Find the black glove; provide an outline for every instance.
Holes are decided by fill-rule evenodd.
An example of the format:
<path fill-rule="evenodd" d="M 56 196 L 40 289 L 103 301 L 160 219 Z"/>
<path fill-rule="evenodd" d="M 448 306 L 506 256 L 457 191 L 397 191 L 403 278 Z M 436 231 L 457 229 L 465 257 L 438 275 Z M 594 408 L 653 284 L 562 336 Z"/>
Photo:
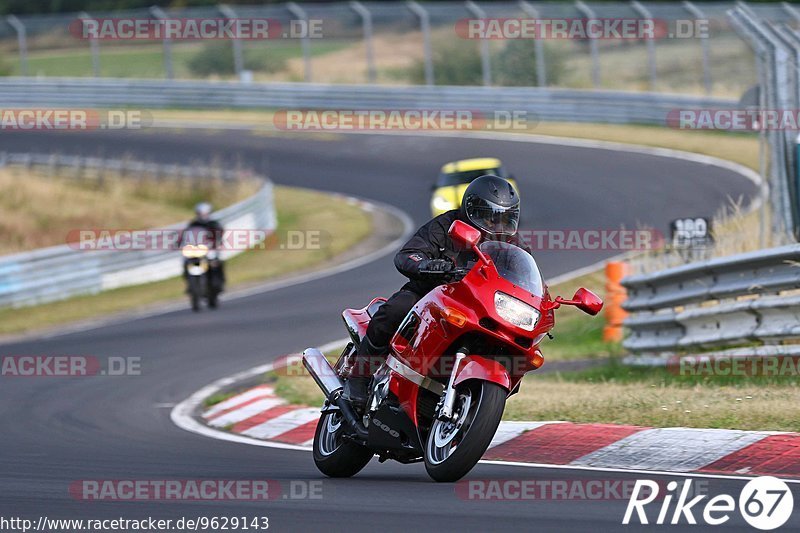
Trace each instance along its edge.
<path fill-rule="evenodd" d="M 452 271 L 454 268 L 453 262 L 448 259 L 427 259 L 419 262 L 418 273 L 425 275 L 437 275 L 442 276 Z"/>

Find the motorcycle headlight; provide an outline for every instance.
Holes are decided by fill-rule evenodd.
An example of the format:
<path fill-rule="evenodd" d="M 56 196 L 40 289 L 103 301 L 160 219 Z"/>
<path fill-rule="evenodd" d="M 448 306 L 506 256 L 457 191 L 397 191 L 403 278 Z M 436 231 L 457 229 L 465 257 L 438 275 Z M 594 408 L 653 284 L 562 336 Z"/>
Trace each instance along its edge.
<path fill-rule="evenodd" d="M 445 198 L 437 195 L 433 199 L 433 207 L 438 210 L 447 211 L 455 209 L 455 205 L 449 201 Z"/>
<path fill-rule="evenodd" d="M 208 252 L 208 248 L 204 245 L 196 245 L 198 246 L 190 245 L 186 245 L 182 247 L 182 255 L 187 258 L 198 258 L 206 256 Z"/>
<path fill-rule="evenodd" d="M 540 316 L 540 312 L 533 307 L 520 300 L 502 292 L 496 292 L 494 300 L 496 312 L 504 320 L 516 326 L 529 331 L 533 330 Z"/>

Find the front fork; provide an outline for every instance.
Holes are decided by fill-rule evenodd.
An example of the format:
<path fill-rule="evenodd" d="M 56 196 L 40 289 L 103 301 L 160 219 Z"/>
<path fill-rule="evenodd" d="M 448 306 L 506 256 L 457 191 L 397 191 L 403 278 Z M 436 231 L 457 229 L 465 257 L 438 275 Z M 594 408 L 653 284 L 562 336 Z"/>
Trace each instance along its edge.
<path fill-rule="evenodd" d="M 455 381 L 463 359 L 467 357 L 468 352 L 467 348 L 462 348 L 457 351 L 454 364 L 445 392 L 440 401 L 437 410 L 437 419 L 443 421 L 450 421 L 453 416 L 453 409 L 456 398 L 456 394 Z"/>

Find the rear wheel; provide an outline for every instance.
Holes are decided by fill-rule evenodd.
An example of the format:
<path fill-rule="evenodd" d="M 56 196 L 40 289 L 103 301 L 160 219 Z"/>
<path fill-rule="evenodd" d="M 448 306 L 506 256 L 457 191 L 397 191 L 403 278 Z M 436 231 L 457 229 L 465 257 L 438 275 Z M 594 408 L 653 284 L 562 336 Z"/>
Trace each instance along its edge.
<path fill-rule="evenodd" d="M 427 472 L 434 480 L 442 482 L 453 482 L 463 477 L 475 466 L 485 452 L 495 434 L 502 416 L 508 391 L 498 385 L 490 382 L 472 380 L 460 384 L 456 389 L 457 396 L 453 410 L 454 414 L 453 420 L 444 422 L 439 420 L 434 421 L 426 441 L 424 457 Z"/>
<path fill-rule="evenodd" d="M 329 412 L 323 414 L 318 423 L 313 443 L 313 454 L 315 463 L 320 472 L 330 477 L 350 477 L 356 474 L 364 468 L 374 455 L 370 450 L 354 442 L 343 439 L 346 424 L 339 412 Z"/>

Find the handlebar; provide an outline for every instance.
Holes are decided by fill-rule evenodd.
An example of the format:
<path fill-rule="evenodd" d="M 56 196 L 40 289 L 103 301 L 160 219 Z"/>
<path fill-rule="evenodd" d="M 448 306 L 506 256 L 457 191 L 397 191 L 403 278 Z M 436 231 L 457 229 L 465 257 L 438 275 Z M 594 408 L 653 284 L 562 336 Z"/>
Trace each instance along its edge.
<path fill-rule="evenodd" d="M 427 270 L 420 270 L 419 273 L 421 275 L 425 275 L 436 276 L 441 277 L 450 281 L 459 281 L 469 273 L 471 269 L 467 268 L 457 268 L 447 272 Z"/>

